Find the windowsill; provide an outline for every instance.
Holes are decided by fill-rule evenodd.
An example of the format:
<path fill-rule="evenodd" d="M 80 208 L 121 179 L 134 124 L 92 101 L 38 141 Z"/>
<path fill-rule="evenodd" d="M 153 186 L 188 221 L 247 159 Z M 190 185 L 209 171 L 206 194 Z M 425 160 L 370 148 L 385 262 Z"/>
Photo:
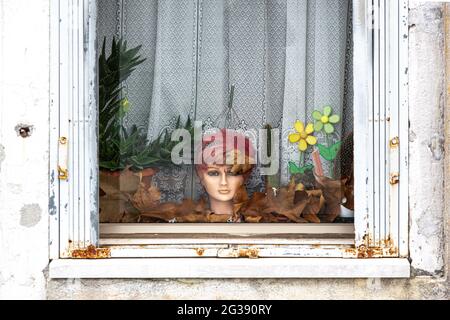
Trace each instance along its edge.
<path fill-rule="evenodd" d="M 156 223 L 152 224 L 146 223 L 100 223 L 100 234 L 107 234 L 179 234 L 177 233 L 186 234 L 190 233 L 197 234 L 210 234 L 214 233 L 221 234 L 311 234 L 354 234 L 355 227 L 353 223 L 312 223 L 308 224 L 300 223 L 212 223 Z"/>
<path fill-rule="evenodd" d="M 50 278 L 179 278 L 410 278 L 410 264 L 406 258 L 382 258 L 360 259 L 324 258 L 261 258 L 257 259 L 239 258 L 142 258 L 140 259 L 100 259 L 96 260 L 80 259 L 59 259 L 51 261 L 49 272 Z"/>

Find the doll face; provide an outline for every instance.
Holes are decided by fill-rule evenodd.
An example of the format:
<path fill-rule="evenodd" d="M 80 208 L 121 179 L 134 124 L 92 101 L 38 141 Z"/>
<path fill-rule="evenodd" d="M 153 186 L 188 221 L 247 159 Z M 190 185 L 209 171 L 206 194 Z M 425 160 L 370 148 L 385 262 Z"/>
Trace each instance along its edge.
<path fill-rule="evenodd" d="M 201 182 L 209 196 L 211 198 L 217 201 L 224 201 L 222 202 L 232 201 L 238 189 L 243 185 L 244 181 L 244 177 L 240 174 L 233 173 L 231 169 L 232 167 L 228 165 L 217 165 L 213 164 L 211 165 L 207 165 L 206 169 L 201 171 L 199 175 L 200 175 Z"/>

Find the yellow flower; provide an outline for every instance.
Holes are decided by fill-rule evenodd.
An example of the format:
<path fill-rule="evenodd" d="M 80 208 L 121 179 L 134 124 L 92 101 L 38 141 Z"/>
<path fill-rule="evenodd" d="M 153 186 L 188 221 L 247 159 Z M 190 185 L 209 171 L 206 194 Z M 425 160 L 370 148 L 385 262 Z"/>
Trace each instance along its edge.
<path fill-rule="evenodd" d="M 125 113 L 129 111 L 130 107 L 130 103 L 128 99 L 129 98 L 124 98 L 121 103 L 122 105 L 123 110 Z"/>
<path fill-rule="evenodd" d="M 307 124 L 306 129 L 302 121 L 297 120 L 294 126 L 296 131 L 296 132 L 289 135 L 289 141 L 292 143 L 298 143 L 298 147 L 300 151 L 305 152 L 308 147 L 308 145 L 315 145 L 317 142 L 317 138 L 312 135 L 311 135 L 314 131 L 314 125 L 311 123 Z"/>

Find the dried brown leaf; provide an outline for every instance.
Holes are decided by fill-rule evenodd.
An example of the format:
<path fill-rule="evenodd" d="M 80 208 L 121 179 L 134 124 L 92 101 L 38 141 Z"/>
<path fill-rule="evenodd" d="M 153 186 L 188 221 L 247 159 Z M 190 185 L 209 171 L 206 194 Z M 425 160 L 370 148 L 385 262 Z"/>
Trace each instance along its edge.
<path fill-rule="evenodd" d="M 294 204 L 295 192 L 295 184 L 291 183 L 286 187 L 280 188 L 276 196 L 273 190 L 269 189 L 267 193 L 267 207 L 263 211 L 263 213 L 275 213 L 286 216 L 286 217 L 295 222 L 303 222 L 300 216 L 303 210 L 308 203 L 308 198 L 302 199 L 295 203 Z"/>
<path fill-rule="evenodd" d="M 247 223 L 260 223 L 263 217 L 261 216 L 246 216 L 248 217 L 244 217 L 244 221 Z"/>
<path fill-rule="evenodd" d="M 343 204 L 347 209 L 355 211 L 354 210 L 354 188 L 353 179 L 350 179 L 349 181 L 345 183 L 344 190 L 344 195 L 346 199 L 346 200 L 345 204 Z"/>
<path fill-rule="evenodd" d="M 142 212 L 147 211 L 159 205 L 161 197 L 160 191 L 157 187 L 153 186 L 147 187 L 145 183 L 140 183 L 138 188 L 136 192 L 130 199 L 132 203 L 135 208 Z"/>
<path fill-rule="evenodd" d="M 320 189 L 322 190 L 325 201 L 325 208 L 322 215 L 320 217 L 323 222 L 332 223 L 338 217 L 340 213 L 342 200 L 344 197 L 344 186 L 347 179 L 339 180 L 333 180 L 329 178 L 325 177 L 316 177 L 316 180 Z"/>

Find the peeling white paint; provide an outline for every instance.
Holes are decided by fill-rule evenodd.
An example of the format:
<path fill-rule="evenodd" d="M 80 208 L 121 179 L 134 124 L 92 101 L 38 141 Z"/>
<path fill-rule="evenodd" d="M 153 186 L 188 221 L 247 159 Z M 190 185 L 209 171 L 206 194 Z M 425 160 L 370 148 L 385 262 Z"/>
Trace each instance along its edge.
<path fill-rule="evenodd" d="M 1 167 L 2 163 L 5 159 L 6 155 L 4 146 L 0 144 L 0 173 L 1 171 Z"/>
<path fill-rule="evenodd" d="M 22 123 L 18 124 L 14 128 L 18 136 L 22 136 L 24 138 L 30 137 L 33 133 L 34 129 L 34 126 L 30 124 Z"/>
<path fill-rule="evenodd" d="M 0 268 L 1 272 L 0 299 L 9 298 L 41 299 L 46 297 L 45 275 L 43 271 L 48 264 L 48 214 L 46 209 L 48 205 L 49 161 L 48 157 L 49 141 L 49 0 L 0 0 L 0 142 L 2 146 L 0 153 L 0 236 Z M 30 138 L 25 139 L 18 135 L 14 127 L 19 124 L 32 124 L 35 128 Z"/>
<path fill-rule="evenodd" d="M 42 211 L 39 205 L 37 204 L 27 204 L 22 207 L 20 211 L 21 216 L 20 219 L 20 225 L 21 225 L 28 228 L 33 227 L 38 224 L 41 219 L 42 215 Z"/>
<path fill-rule="evenodd" d="M 428 143 L 428 147 L 432 155 L 432 159 L 435 161 L 439 161 L 443 160 L 444 156 L 445 156 L 444 145 L 445 140 L 443 135 L 435 133 L 431 138 Z"/>
<path fill-rule="evenodd" d="M 427 3 L 419 1 L 410 1 L 410 25 L 415 26 L 410 31 L 410 79 L 409 83 L 410 89 L 410 209 L 410 256 L 413 268 L 420 273 L 434 274 L 444 266 L 444 215 L 445 209 L 444 202 L 444 109 L 445 77 L 443 13 L 443 3 Z"/>

